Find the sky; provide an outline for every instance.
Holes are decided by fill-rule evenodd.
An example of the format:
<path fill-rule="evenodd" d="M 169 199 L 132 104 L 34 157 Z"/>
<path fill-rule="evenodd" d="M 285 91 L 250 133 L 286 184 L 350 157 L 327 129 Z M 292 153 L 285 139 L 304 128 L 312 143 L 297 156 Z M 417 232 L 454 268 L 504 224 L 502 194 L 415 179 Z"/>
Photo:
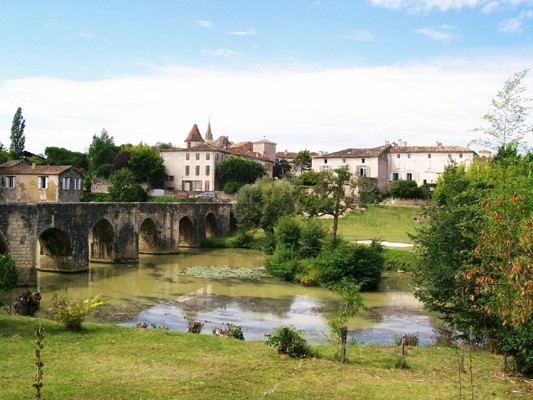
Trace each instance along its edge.
<path fill-rule="evenodd" d="M 41 155 L 48 146 L 63 147 L 73 151 L 87 151 L 94 136 L 106 129 L 117 145 L 164 142 L 180 147 L 195 123 L 203 135 L 210 121 L 214 138 L 224 135 L 234 142 L 268 139 L 277 143 L 278 151 L 336 151 L 348 148 L 375 147 L 401 139 L 409 145 L 431 146 L 436 144 L 467 146 L 481 134 L 473 129 L 487 126 L 483 118 L 495 96 L 510 76 L 533 66 L 533 0 L 93 0 L 1 0 L 0 5 L 0 143 L 9 148 L 11 123 L 19 106 L 25 119 L 26 150 Z M 533 97 L 533 70 L 522 80 L 528 97 Z"/>

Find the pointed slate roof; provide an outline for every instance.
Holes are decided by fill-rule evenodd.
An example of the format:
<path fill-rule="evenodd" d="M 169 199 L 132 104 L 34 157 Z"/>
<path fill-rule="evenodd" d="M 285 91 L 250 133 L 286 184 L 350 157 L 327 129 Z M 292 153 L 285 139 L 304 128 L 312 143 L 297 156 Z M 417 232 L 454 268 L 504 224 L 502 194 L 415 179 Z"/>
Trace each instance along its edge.
<path fill-rule="evenodd" d="M 198 127 L 197 124 L 194 124 L 189 134 L 185 140 L 185 142 L 204 142 L 204 140 L 201 135 Z"/>

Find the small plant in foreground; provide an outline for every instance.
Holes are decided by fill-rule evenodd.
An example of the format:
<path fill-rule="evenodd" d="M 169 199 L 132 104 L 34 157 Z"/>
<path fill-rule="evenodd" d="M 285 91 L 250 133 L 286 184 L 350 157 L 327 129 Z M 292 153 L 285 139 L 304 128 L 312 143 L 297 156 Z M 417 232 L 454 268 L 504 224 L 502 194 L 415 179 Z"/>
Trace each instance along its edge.
<path fill-rule="evenodd" d="M 13 305 L 15 313 L 19 315 L 30 316 L 32 317 L 36 314 L 40 307 L 41 295 L 39 292 L 34 292 L 30 290 L 26 290 L 18 295 L 14 302 L 14 305 Z"/>
<path fill-rule="evenodd" d="M 39 327 L 35 333 L 37 337 L 35 355 L 35 363 L 37 367 L 37 371 L 35 379 L 35 383 L 32 385 L 36 390 L 35 398 L 40 400 L 41 396 L 41 389 L 43 386 L 42 380 L 43 376 L 43 368 L 44 364 L 41 358 L 41 351 L 44 347 L 43 340 L 44 342 L 44 329 L 40 324 Z"/>
<path fill-rule="evenodd" d="M 53 320 L 63 323 L 66 329 L 70 331 L 80 331 L 82 328 L 82 323 L 91 312 L 97 308 L 102 306 L 108 304 L 108 301 L 100 299 L 100 295 L 84 300 L 70 300 L 63 296 L 58 298 L 55 294 L 51 300 L 51 304 L 48 311 Z"/>
<path fill-rule="evenodd" d="M 240 340 L 244 340 L 244 336 L 240 325 L 234 325 L 230 323 L 224 323 L 225 329 L 218 328 L 214 328 L 213 330 L 213 334 L 220 337 L 231 337 Z"/>
<path fill-rule="evenodd" d="M 304 358 L 310 355 L 311 351 L 305 339 L 302 337 L 303 331 L 297 330 L 291 326 L 282 326 L 273 333 L 266 342 L 266 344 L 277 348 L 279 354 L 289 355 L 289 357 L 300 358 Z"/>
<path fill-rule="evenodd" d="M 419 334 L 417 333 L 412 333 L 410 334 L 406 334 L 400 337 L 401 336 L 396 335 L 393 337 L 394 343 L 397 347 L 398 346 L 402 345 L 402 339 L 405 346 L 413 346 L 415 347 L 419 345 Z"/>

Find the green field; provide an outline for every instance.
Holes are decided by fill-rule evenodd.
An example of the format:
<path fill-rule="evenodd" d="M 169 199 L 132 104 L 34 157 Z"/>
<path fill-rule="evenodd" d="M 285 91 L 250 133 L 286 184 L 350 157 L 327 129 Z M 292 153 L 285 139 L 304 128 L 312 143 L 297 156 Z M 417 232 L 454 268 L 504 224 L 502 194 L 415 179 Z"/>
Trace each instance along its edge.
<path fill-rule="evenodd" d="M 350 241 L 378 239 L 384 241 L 406 243 L 413 243 L 407 234 L 414 234 L 417 226 L 412 220 L 416 217 L 420 217 L 420 208 L 416 207 L 386 206 L 377 205 L 373 206 L 369 206 L 362 211 L 354 211 L 339 219 L 339 231 L 343 238 Z"/>
<path fill-rule="evenodd" d="M 266 397 L 274 399 L 447 399 L 528 399 L 533 395 L 532 383 L 522 378 L 503 374 L 500 370 L 502 361 L 500 357 L 482 351 L 466 352 L 467 373 L 459 374 L 457 349 L 446 347 L 409 348 L 407 356 L 408 369 L 402 370 L 395 368 L 398 358 L 398 347 L 389 346 L 353 345 L 348 347 L 346 365 L 335 360 L 335 347 L 317 347 L 318 358 L 294 359 L 278 356 L 276 350 L 262 343 L 153 329 L 126 328 L 108 325 L 87 324 L 81 333 L 65 332 L 60 324 L 44 320 L 45 336 L 42 352 L 44 366 L 42 399 L 261 399 Z M 33 399 L 36 391 L 32 387 L 36 371 L 34 363 L 35 333 L 39 320 L 26 317 L 0 315 L 0 399 Z"/>

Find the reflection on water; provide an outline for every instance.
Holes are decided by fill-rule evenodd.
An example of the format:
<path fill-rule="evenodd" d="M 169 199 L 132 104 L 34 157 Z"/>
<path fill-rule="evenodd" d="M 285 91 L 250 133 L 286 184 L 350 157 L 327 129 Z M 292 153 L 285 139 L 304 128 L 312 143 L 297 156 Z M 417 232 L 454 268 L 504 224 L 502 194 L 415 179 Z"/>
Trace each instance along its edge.
<path fill-rule="evenodd" d="M 326 321 L 333 316 L 340 305 L 340 297 L 329 291 L 321 288 L 311 288 L 285 282 L 275 278 L 262 278 L 254 280 L 246 280 L 233 278 L 209 279 L 177 274 L 192 266 L 228 266 L 234 268 L 255 267 L 262 266 L 264 259 L 263 253 L 249 250 L 225 249 L 204 249 L 189 251 L 175 255 L 142 255 L 138 265 L 91 264 L 88 273 L 64 274 L 38 272 L 38 283 L 45 308 L 54 294 L 82 299 L 99 294 L 110 299 L 112 305 L 91 320 L 102 322 L 113 322 L 131 326 L 141 320 L 149 325 L 183 331 L 187 330 L 186 318 L 205 322 L 203 333 L 211 333 L 212 329 L 225 323 L 240 324 L 247 340 L 262 340 L 276 327 L 283 325 L 292 325 L 305 331 L 307 339 L 314 343 L 325 341 L 329 329 Z M 385 279 L 379 292 L 363 293 L 364 301 L 368 309 L 349 322 L 349 336 L 366 343 L 392 343 L 394 335 L 419 332 L 422 344 L 429 344 L 433 335 L 432 321 L 412 294 L 409 277 L 404 274 L 389 274 Z"/>

